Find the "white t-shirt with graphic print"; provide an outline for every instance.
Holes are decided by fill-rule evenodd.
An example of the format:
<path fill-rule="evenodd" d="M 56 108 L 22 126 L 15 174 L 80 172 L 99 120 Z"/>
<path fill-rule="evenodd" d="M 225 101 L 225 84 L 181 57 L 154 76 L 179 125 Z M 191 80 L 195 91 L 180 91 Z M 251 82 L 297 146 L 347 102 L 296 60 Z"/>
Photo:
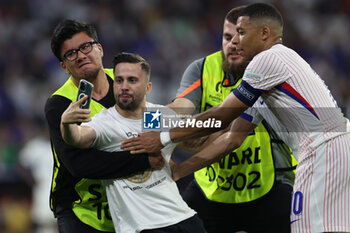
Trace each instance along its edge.
<path fill-rule="evenodd" d="M 102 180 L 105 186 L 111 214 L 115 227 L 116 233 L 133 233 L 148 229 L 160 228 L 175 224 L 193 216 L 196 213 L 183 201 L 176 184 L 173 180 L 169 163 L 171 155 L 176 145 L 170 144 L 162 149 L 161 151 L 166 163 L 163 169 L 159 170 L 150 170 L 124 178 L 112 180 Z M 92 121 L 82 124 L 93 128 L 96 132 L 96 139 L 91 147 L 106 151 L 121 151 L 120 147 L 123 140 L 137 136 L 141 131 L 142 127 L 142 119 L 138 120 L 129 119 L 122 116 L 118 113 L 115 107 L 103 110 L 92 118 Z M 145 107 L 154 109 L 155 108 L 164 109 L 164 106 L 147 103 Z"/>

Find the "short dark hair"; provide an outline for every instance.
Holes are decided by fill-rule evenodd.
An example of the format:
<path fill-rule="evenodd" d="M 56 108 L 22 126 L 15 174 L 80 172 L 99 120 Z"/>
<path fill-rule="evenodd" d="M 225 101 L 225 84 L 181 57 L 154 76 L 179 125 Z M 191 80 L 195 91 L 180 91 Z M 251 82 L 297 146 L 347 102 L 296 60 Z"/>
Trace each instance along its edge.
<path fill-rule="evenodd" d="M 243 9 L 247 8 L 246 7 L 244 4 L 243 6 L 239 6 L 232 9 L 226 14 L 225 19 L 226 20 L 233 24 L 236 24 L 237 20 L 239 16 L 239 15 Z"/>
<path fill-rule="evenodd" d="M 76 34 L 81 32 L 85 32 L 89 37 L 93 38 L 94 41 L 98 42 L 98 38 L 97 33 L 95 27 L 91 24 L 82 21 L 67 19 L 65 19 L 58 24 L 54 30 L 53 35 L 51 41 L 51 49 L 53 53 L 58 59 L 60 61 L 62 61 L 61 52 L 62 45 L 66 40 L 71 38 Z"/>
<path fill-rule="evenodd" d="M 256 3 L 248 6 L 240 12 L 239 16 L 249 16 L 250 19 L 268 18 L 272 19 L 280 24 L 281 27 L 283 27 L 283 19 L 279 11 L 273 6 L 269 4 L 263 3 Z"/>
<path fill-rule="evenodd" d="M 140 63 L 142 70 L 146 73 L 147 79 L 148 82 L 149 80 L 151 71 L 151 67 L 150 66 L 144 58 L 137 54 L 133 53 L 121 52 L 114 56 L 113 63 L 113 70 L 115 73 L 115 67 L 120 63 Z"/>

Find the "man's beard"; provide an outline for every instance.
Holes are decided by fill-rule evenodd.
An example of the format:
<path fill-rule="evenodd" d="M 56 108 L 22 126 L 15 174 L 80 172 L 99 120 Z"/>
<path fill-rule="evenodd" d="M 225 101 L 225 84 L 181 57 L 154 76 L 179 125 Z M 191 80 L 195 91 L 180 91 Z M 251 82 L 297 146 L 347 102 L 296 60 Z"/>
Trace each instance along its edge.
<path fill-rule="evenodd" d="M 123 110 L 132 111 L 138 108 L 140 104 L 141 101 L 135 100 L 134 96 L 129 95 L 131 98 L 131 102 L 127 103 L 122 103 L 124 102 L 120 100 L 120 97 L 123 95 L 125 95 L 125 93 L 123 93 L 119 95 L 118 96 L 116 99 L 116 103 L 119 107 L 119 108 Z"/>
<path fill-rule="evenodd" d="M 222 54 L 223 64 L 222 66 L 224 71 L 232 75 L 235 79 L 239 78 L 243 78 L 242 77 L 244 73 L 245 69 L 249 63 L 248 61 L 242 61 L 242 62 L 238 64 L 234 64 L 230 63 L 224 54 L 223 50 L 221 54 Z"/>

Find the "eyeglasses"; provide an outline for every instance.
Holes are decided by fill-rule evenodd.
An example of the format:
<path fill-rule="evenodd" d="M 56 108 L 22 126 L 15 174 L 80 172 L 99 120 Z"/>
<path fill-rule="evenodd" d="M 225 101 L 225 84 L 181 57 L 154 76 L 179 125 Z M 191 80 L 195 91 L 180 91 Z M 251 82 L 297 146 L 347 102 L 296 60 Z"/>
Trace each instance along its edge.
<path fill-rule="evenodd" d="M 68 51 L 63 55 L 63 59 L 65 59 L 71 62 L 77 59 L 78 55 L 78 51 L 79 51 L 86 55 L 92 51 L 92 45 L 94 44 L 98 44 L 98 42 L 94 41 L 90 42 L 87 42 L 83 44 L 77 49 L 73 49 Z"/>

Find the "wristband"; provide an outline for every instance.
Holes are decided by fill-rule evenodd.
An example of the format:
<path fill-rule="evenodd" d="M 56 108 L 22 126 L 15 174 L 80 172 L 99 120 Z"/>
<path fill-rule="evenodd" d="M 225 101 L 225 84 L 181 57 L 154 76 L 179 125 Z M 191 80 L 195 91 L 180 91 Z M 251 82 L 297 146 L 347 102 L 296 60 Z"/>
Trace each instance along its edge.
<path fill-rule="evenodd" d="M 162 145 L 165 146 L 166 146 L 172 142 L 170 138 L 170 132 L 168 131 L 166 132 L 161 132 L 160 135 L 160 140 Z"/>

